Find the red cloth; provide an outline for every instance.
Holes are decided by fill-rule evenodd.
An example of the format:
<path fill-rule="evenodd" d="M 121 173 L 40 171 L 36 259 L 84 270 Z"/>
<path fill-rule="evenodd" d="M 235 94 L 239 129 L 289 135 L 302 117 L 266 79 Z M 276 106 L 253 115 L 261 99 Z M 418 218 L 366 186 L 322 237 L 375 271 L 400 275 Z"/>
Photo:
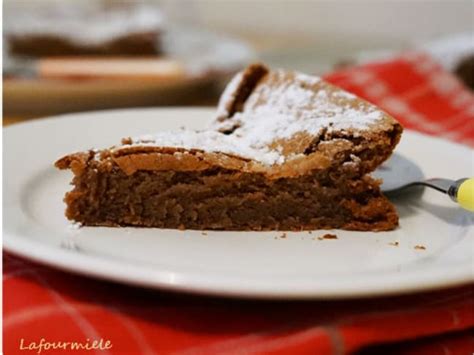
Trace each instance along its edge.
<path fill-rule="evenodd" d="M 183 295 L 146 290 L 80 277 L 35 264 L 4 253 L 3 287 L 4 295 L 4 354 L 36 354 L 37 350 L 20 350 L 20 345 L 27 347 L 33 342 L 38 344 L 42 338 L 49 342 L 83 342 L 100 338 L 111 341 L 112 348 L 105 351 L 80 351 L 42 350 L 41 354 L 125 354 L 336 354 L 353 353 L 365 347 L 383 343 L 398 343 L 389 348 L 379 346 L 362 352 L 368 354 L 388 353 L 425 355 L 448 354 L 471 354 L 474 350 L 474 339 L 469 332 L 474 326 L 474 286 L 420 294 L 364 300 L 297 302 L 274 302 L 230 300 Z M 474 145 L 474 96 L 455 79 L 424 54 L 411 53 L 392 60 L 364 65 L 327 75 L 328 80 L 374 102 L 399 119 L 406 127 Z"/>

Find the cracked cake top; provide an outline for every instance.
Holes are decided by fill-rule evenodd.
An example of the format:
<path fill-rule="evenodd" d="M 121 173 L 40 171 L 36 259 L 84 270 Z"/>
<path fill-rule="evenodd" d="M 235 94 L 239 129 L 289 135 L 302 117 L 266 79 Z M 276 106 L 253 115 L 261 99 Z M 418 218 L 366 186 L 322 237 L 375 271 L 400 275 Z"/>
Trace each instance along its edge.
<path fill-rule="evenodd" d="M 254 64 L 234 76 L 222 95 L 218 107 L 216 116 L 207 129 L 200 131 L 183 130 L 151 134 L 125 139 L 123 145 L 113 149 L 113 154 L 120 156 L 141 152 L 173 151 L 178 154 L 199 152 L 212 155 L 219 165 L 218 156 L 227 155 L 222 159 L 228 161 L 229 157 L 250 162 L 253 168 L 268 169 L 275 169 L 297 163 L 313 154 L 332 160 L 343 154 L 343 163 L 359 164 L 361 160 L 360 153 L 369 148 L 391 145 L 390 152 L 397 143 L 402 129 L 397 121 L 373 105 L 316 77 L 295 72 L 280 70 L 271 71 L 261 64 Z M 372 170 L 389 156 L 381 150 L 381 158 L 371 157 L 373 163 L 366 167 L 363 172 Z M 312 159 L 320 164 L 325 165 L 322 159 Z"/>

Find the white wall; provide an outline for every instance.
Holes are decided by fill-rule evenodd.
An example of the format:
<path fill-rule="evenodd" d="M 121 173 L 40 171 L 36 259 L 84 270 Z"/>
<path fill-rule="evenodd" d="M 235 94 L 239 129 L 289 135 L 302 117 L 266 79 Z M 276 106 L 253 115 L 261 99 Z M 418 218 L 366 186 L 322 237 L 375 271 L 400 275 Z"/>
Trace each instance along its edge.
<path fill-rule="evenodd" d="M 317 1 L 313 0 L 262 0 L 258 1 L 244 0 L 193 0 L 191 4 L 201 21 L 212 28 L 229 30 L 233 32 L 263 32 L 274 35 L 279 34 L 297 33 L 315 36 L 322 35 L 351 36 L 374 38 L 388 38 L 402 42 L 416 38 L 429 38 L 437 35 L 462 31 L 472 30 L 474 22 L 474 2 L 469 0 L 420 0 L 414 1 L 400 0 L 392 1 L 362 0 L 358 1 L 354 0 Z M 176 3 L 185 3 L 188 1 L 176 0 L 171 0 Z"/>
<path fill-rule="evenodd" d="M 256 43 L 263 59 L 273 65 L 296 68 L 301 70 L 316 71 L 330 70 L 336 62 L 361 51 L 376 49 L 397 49 L 409 47 L 416 42 L 422 42 L 442 36 L 461 32 L 474 31 L 474 1 L 470 0 L 357 0 L 336 0 L 330 1 L 298 0 L 163 0 L 161 2 L 172 18 L 205 26 L 212 30 L 233 33 L 250 39 Z"/>

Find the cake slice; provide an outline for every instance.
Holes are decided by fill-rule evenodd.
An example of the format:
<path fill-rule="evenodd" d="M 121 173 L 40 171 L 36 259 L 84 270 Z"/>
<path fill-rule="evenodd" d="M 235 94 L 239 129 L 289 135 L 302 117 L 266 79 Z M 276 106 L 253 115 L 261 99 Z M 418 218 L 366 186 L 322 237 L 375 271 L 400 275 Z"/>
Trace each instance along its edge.
<path fill-rule="evenodd" d="M 124 139 L 120 145 L 99 151 L 89 151 L 68 155 L 55 162 L 59 169 L 72 169 L 74 189 L 66 194 L 66 218 L 91 226 L 133 226 L 188 229 L 241 230 L 287 230 L 338 229 L 373 231 L 392 230 L 398 225 L 398 217 L 395 208 L 381 192 L 378 181 L 367 175 L 390 156 L 401 136 L 402 128 L 397 121 L 374 106 L 314 76 L 280 70 L 271 71 L 261 64 L 254 64 L 236 75 L 226 88 L 220 100 L 216 117 L 207 129 L 200 131 L 182 130 Z"/>

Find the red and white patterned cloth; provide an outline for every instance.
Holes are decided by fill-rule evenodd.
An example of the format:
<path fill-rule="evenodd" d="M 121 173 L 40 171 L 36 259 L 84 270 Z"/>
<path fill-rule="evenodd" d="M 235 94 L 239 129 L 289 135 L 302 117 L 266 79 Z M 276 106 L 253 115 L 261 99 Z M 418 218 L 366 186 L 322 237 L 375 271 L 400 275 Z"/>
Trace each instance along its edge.
<path fill-rule="evenodd" d="M 77 276 L 32 263 L 9 254 L 4 254 L 3 263 L 4 321 L 4 354 L 37 354 L 38 350 L 19 349 L 40 343 L 42 338 L 47 342 L 83 342 L 101 339 L 110 341 L 112 348 L 102 351 L 54 350 L 42 348 L 41 354 L 217 354 L 342 354 L 359 352 L 363 354 L 415 354 L 419 355 L 472 354 L 474 350 L 474 285 L 428 293 L 365 300 L 296 302 L 272 302 L 228 300 L 176 294 L 140 289 Z M 458 82 L 456 78 L 423 53 L 409 53 L 398 58 L 363 65 L 327 75 L 326 79 L 355 93 L 380 106 L 400 120 L 405 127 L 453 140 L 474 146 L 474 96 Z"/>

